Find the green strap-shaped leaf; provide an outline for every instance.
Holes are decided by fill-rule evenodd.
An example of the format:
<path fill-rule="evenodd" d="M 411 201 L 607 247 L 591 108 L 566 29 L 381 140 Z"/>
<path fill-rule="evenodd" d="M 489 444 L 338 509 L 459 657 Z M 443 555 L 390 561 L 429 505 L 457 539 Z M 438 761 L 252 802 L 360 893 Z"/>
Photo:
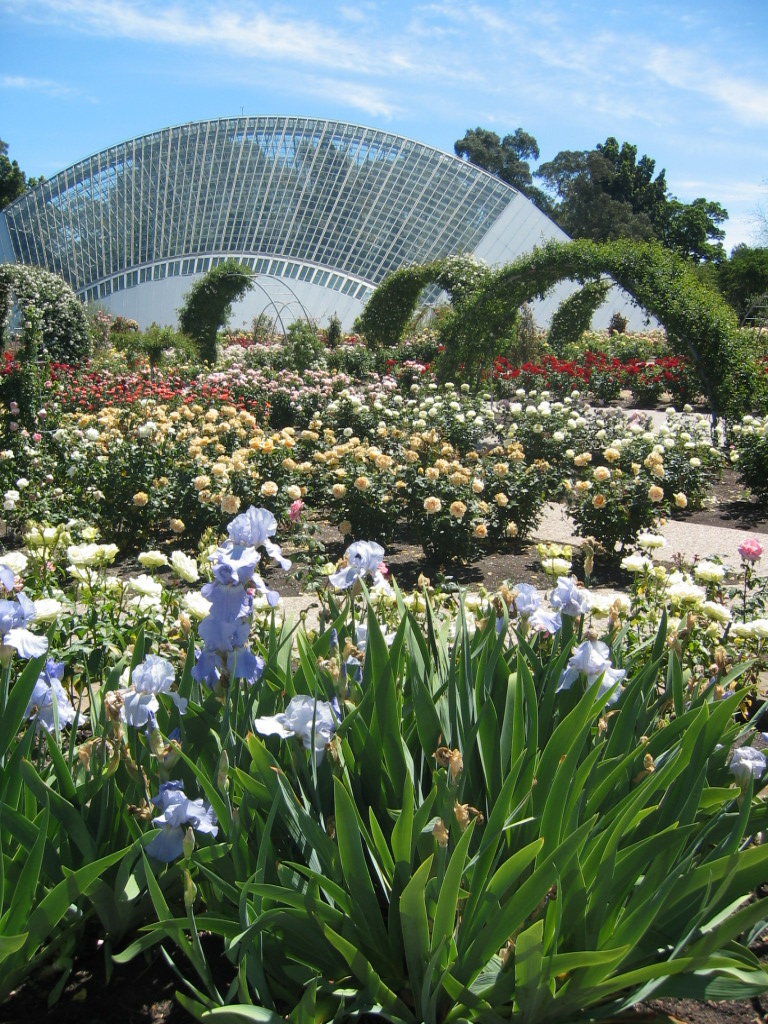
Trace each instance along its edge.
<path fill-rule="evenodd" d="M 45 808 L 41 817 L 39 829 L 35 842 L 23 862 L 21 871 L 11 894 L 9 909 L 0 922 L 0 931 L 4 934 L 12 935 L 17 934 L 28 924 L 29 916 L 37 901 L 40 874 L 46 837 L 48 829 L 49 813 Z"/>
<path fill-rule="evenodd" d="M 388 939 L 378 900 L 371 879 L 364 853 L 361 833 L 355 808 L 349 795 L 342 782 L 334 777 L 336 834 L 342 868 L 348 888 L 355 893 L 353 919 L 358 932 L 368 940 L 371 949 L 380 951 L 388 948 Z"/>
<path fill-rule="evenodd" d="M 75 843 L 86 861 L 94 861 L 97 855 L 96 845 L 83 819 L 79 810 L 41 779 L 31 762 L 22 759 L 20 770 L 27 786 L 40 804 L 48 803 L 53 817 L 62 825 L 70 839 Z"/>
<path fill-rule="evenodd" d="M 515 982 L 515 1002 L 519 1012 L 521 1024 L 534 1024 L 544 1017 L 544 1010 L 552 1000 L 552 996 L 543 976 L 543 937 L 544 921 L 540 919 L 518 935 L 515 941 L 514 960 Z"/>
<path fill-rule="evenodd" d="M 322 925 L 323 936 L 341 953 L 353 974 L 385 1011 L 411 1024 L 416 1024 L 413 1014 L 392 990 L 388 988 L 362 952 L 346 939 L 326 925 Z"/>
<path fill-rule="evenodd" d="M 418 868 L 402 893 L 399 904 L 406 963 L 411 989 L 415 1000 L 421 992 L 430 952 L 430 941 L 429 924 L 426 908 L 426 886 L 429 879 L 433 858 L 431 854 Z"/>
<path fill-rule="evenodd" d="M 46 655 L 44 654 L 29 661 L 11 688 L 3 713 L 0 717 L 0 764 L 2 764 L 15 738 L 20 731 L 26 709 L 29 703 L 34 687 L 46 661 Z"/>
<path fill-rule="evenodd" d="M 410 873 L 414 810 L 413 803 L 414 799 L 413 786 L 410 776 L 406 776 L 402 804 L 402 808 L 394 824 L 391 839 L 391 847 L 395 862 L 406 864 Z"/>
<path fill-rule="evenodd" d="M 77 902 L 87 891 L 90 885 L 114 864 L 121 860 L 127 851 L 122 849 L 73 871 L 65 869 L 65 878 L 46 894 L 29 916 L 27 926 L 29 937 L 29 956 L 35 947 L 47 939 L 72 904 Z"/>
<path fill-rule="evenodd" d="M 458 903 L 468 850 L 474 830 L 475 820 L 473 819 L 459 840 L 451 854 L 441 884 L 432 928 L 431 949 L 433 955 L 442 944 L 448 945 L 452 942 L 459 915 Z"/>

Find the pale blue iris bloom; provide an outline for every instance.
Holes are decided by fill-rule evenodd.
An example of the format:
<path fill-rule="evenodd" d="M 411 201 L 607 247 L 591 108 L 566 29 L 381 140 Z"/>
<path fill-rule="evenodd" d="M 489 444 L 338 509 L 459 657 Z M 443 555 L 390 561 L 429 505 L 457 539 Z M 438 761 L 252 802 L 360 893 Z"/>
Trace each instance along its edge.
<path fill-rule="evenodd" d="M 25 712 L 25 718 L 36 718 L 38 728 L 43 727 L 49 734 L 55 731 L 57 722 L 59 729 L 72 724 L 76 717 L 76 712 L 62 683 L 65 662 L 57 662 L 49 658 L 34 687 Z"/>
<path fill-rule="evenodd" d="M 335 589 L 342 590 L 350 588 L 356 580 L 363 577 L 367 574 L 371 575 L 373 584 L 389 591 L 389 587 L 380 569 L 385 552 L 382 546 L 374 542 L 358 541 L 349 546 L 345 554 L 347 565 L 339 571 L 329 576 L 329 581 Z"/>
<path fill-rule="evenodd" d="M 4 661 L 9 660 L 14 649 L 21 658 L 32 658 L 46 653 L 48 649 L 48 642 L 46 638 L 37 636 L 27 629 L 27 624 L 35 618 L 35 609 L 32 601 L 21 592 L 16 595 L 15 600 L 0 600 L 0 658 Z M 3 574 L 3 585 L 5 586 L 7 574 Z M 13 580 L 11 580 L 11 590 L 13 586 Z"/>
<path fill-rule="evenodd" d="M 197 832 L 211 834 L 215 836 L 218 832 L 217 820 L 212 808 L 201 799 L 191 800 L 183 793 L 183 784 L 177 780 L 161 784 L 158 795 L 152 798 L 152 803 L 161 809 L 161 813 L 152 821 L 154 825 L 161 828 L 161 832 L 149 842 L 146 848 L 147 854 L 158 860 L 168 863 L 183 855 L 184 826 L 190 826 Z"/>
<path fill-rule="evenodd" d="M 607 645 L 600 641 L 587 641 L 580 644 L 574 651 L 562 675 L 557 687 L 557 692 L 570 688 L 580 675 L 586 676 L 589 687 L 600 679 L 598 697 L 604 696 L 626 674 L 625 670 L 613 668 L 610 659 L 610 651 Z M 611 705 L 617 702 L 621 694 L 622 687 L 616 687 L 607 704 Z"/>
<path fill-rule="evenodd" d="M 578 586 L 574 579 L 560 576 L 557 581 L 555 588 L 550 596 L 550 603 L 554 609 L 565 615 L 574 618 L 589 612 L 591 608 L 591 597 L 588 591 Z"/>
<path fill-rule="evenodd" d="M 335 730 L 339 715 L 339 709 L 328 702 L 317 701 L 313 696 L 297 695 L 292 698 L 284 712 L 276 715 L 257 718 L 253 721 L 255 730 L 262 735 L 277 735 L 283 738 L 297 737 L 301 742 L 305 750 L 313 750 L 316 764 L 320 764 L 323 759 L 326 748 Z"/>
<path fill-rule="evenodd" d="M 131 674 L 131 686 L 123 693 L 122 718 L 127 724 L 134 727 L 142 727 L 148 723 L 150 713 L 155 714 L 160 707 L 156 694 L 167 693 L 183 715 L 186 710 L 187 700 L 171 689 L 175 681 L 175 672 L 170 662 L 158 656 L 149 654 L 143 662 L 135 667 Z"/>
<path fill-rule="evenodd" d="M 262 558 L 255 548 L 262 546 L 286 571 L 292 563 L 282 556 L 281 548 L 270 540 L 277 528 L 277 522 L 271 511 L 252 507 L 235 518 L 227 527 L 230 540 L 219 546 L 211 557 L 214 581 L 203 586 L 201 593 L 211 604 L 209 612 L 198 627 L 198 633 L 204 644 L 204 650 L 197 652 L 196 663 L 192 671 L 193 678 L 214 690 L 219 684 L 225 669 L 233 679 L 241 679 L 250 684 L 262 677 L 264 660 L 249 650 L 248 643 L 253 606 L 253 593 L 263 594 L 271 607 L 276 606 L 280 594 L 267 588 L 255 569 Z"/>

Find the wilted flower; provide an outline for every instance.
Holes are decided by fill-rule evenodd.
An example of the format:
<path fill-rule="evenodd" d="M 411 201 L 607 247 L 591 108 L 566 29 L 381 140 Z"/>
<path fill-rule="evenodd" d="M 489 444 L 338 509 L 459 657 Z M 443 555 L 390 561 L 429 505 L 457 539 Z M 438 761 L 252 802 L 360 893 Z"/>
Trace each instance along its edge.
<path fill-rule="evenodd" d="M 446 848 L 449 841 L 449 833 L 442 819 L 438 819 L 433 826 L 432 833 L 438 844 L 441 848 Z"/>

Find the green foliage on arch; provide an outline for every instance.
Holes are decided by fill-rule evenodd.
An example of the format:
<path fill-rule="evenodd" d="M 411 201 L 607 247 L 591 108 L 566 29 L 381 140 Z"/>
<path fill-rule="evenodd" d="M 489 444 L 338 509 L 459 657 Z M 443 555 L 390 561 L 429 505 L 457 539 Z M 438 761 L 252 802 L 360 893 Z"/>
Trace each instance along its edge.
<path fill-rule="evenodd" d="M 594 314 L 606 298 L 610 285 L 605 278 L 592 281 L 587 281 L 582 288 L 564 300 L 551 319 L 547 340 L 550 347 L 555 353 L 561 353 L 567 345 L 577 343 L 583 334 L 589 329 Z"/>
<path fill-rule="evenodd" d="M 251 286 L 253 275 L 251 270 L 234 259 L 230 259 L 213 268 L 192 285 L 179 312 L 179 329 L 197 344 L 199 357 L 211 365 L 215 364 L 217 356 L 217 332 L 226 325 L 233 302 L 243 297 Z"/>
<path fill-rule="evenodd" d="M 22 322 L 33 324 L 40 353 L 55 361 L 77 364 L 91 353 L 91 338 L 86 311 L 70 286 L 60 277 L 42 268 L 17 264 L 5 264 L 0 267 L 0 330 L 3 336 L 0 340 L 0 350 L 4 345 L 6 328 L 14 306 L 18 307 Z"/>
<path fill-rule="evenodd" d="M 420 294 L 428 285 L 435 284 L 448 293 L 454 306 L 462 305 L 489 283 L 492 276 L 491 270 L 470 256 L 459 254 L 428 263 L 401 268 L 389 275 L 375 291 L 355 325 L 355 330 L 364 337 L 371 348 L 380 346 L 392 347 L 400 341 L 416 309 Z"/>
<path fill-rule="evenodd" d="M 656 243 L 620 239 L 603 243 L 580 240 L 563 243 L 551 242 L 495 272 L 485 271 L 474 287 L 464 291 L 440 323 L 439 332 L 444 351 L 437 371 L 443 379 L 477 377 L 492 364 L 493 359 L 514 344 L 518 312 L 523 304 L 544 296 L 561 281 L 573 281 L 588 287 L 581 299 L 572 301 L 584 312 L 596 295 L 597 283 L 605 274 L 624 289 L 648 315 L 656 318 L 666 329 L 670 344 L 677 353 L 691 356 L 713 411 L 719 415 L 739 415 L 747 409 L 764 408 L 768 397 L 765 375 L 739 334 L 735 314 L 716 292 L 700 281 L 684 258 Z M 393 344 L 399 339 L 413 312 L 420 291 L 426 284 L 437 280 L 436 271 L 445 261 L 403 269 L 390 277 L 374 292 L 359 323 L 371 344 Z M 573 320 L 574 309 L 566 308 L 560 319 Z"/>

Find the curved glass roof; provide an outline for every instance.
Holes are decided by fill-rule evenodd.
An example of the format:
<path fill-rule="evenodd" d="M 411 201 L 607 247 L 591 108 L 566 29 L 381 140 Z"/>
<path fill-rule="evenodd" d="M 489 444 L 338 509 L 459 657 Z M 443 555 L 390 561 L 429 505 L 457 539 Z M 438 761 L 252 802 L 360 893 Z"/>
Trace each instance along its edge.
<path fill-rule="evenodd" d="M 81 161 L 30 191 L 3 211 L 15 261 L 38 265 L 62 275 L 78 293 L 96 298 L 99 282 L 106 282 L 110 291 L 171 275 L 198 272 L 229 256 L 245 259 L 269 273 L 319 281 L 323 267 L 337 275 L 345 291 L 378 284 L 388 272 L 405 264 L 428 261 L 451 253 L 472 251 L 516 196 L 515 190 L 487 173 L 455 157 L 394 134 L 341 122 L 294 117 L 241 117 L 183 124 L 124 142 Z M 293 261 L 281 269 L 274 259 Z"/>

